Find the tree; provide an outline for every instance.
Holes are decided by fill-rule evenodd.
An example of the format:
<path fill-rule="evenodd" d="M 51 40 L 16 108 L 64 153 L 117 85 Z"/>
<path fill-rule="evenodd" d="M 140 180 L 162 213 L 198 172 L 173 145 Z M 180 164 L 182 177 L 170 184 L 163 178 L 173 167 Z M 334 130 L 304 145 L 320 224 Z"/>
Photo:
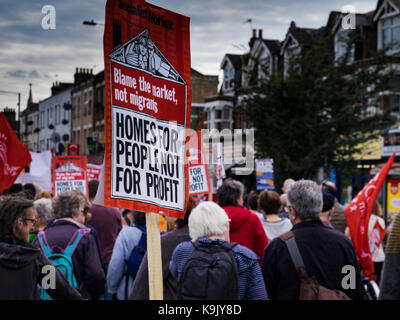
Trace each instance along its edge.
<path fill-rule="evenodd" d="M 360 144 L 386 133 L 396 120 L 393 113 L 394 108 L 381 108 L 381 93 L 389 89 L 389 82 L 393 78 L 394 58 L 387 55 L 385 50 L 370 53 L 370 58 L 349 63 L 351 48 L 360 43 L 357 33 L 348 39 L 346 52 L 339 60 L 334 61 L 332 45 L 333 41 L 329 36 L 323 34 L 314 38 L 312 48 L 302 48 L 301 53 L 290 59 L 289 68 L 285 78 L 281 69 L 267 79 L 255 81 L 252 86 L 242 92 L 246 97 L 241 107 L 247 118 L 255 128 L 255 145 L 258 157 L 270 157 L 274 159 L 275 184 L 280 186 L 285 178 L 291 177 L 295 179 L 306 178 L 315 178 L 319 167 L 335 167 L 342 173 L 349 173 L 354 156 L 360 149 Z"/>

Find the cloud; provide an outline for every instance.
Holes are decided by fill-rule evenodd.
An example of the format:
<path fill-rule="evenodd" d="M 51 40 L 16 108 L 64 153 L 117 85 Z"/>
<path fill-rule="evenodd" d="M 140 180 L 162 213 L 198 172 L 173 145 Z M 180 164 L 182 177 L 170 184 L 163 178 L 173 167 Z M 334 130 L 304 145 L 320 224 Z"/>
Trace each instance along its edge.
<path fill-rule="evenodd" d="M 26 78 L 27 76 L 27 72 L 23 70 L 13 70 L 15 71 L 10 71 L 6 72 L 5 76 L 7 77 L 16 78 Z"/>
<path fill-rule="evenodd" d="M 72 82 L 75 67 L 91 68 L 96 65 L 95 73 L 104 69 L 103 52 L 103 26 L 86 26 L 81 23 L 85 20 L 105 21 L 105 0 L 70 0 L 66 1 L 30 0 L 2 0 L 0 15 L 0 76 L 0 85 L 3 90 L 22 92 L 21 102 L 27 100 L 29 89 L 29 82 L 32 82 L 34 102 L 49 97 L 52 81 Z M 378 0 L 255 0 L 248 1 L 238 0 L 167 0 L 146 0 L 150 3 L 182 14 L 191 18 L 191 59 L 193 67 L 203 74 L 218 75 L 221 61 L 226 53 L 245 53 L 240 47 L 247 47 L 252 33 L 251 26 L 255 29 L 263 29 L 263 38 L 283 40 L 292 19 L 300 27 L 317 28 L 325 24 L 331 11 L 340 10 L 345 5 L 355 5 L 358 13 L 375 9 Z M 43 30 L 41 24 L 43 18 L 42 7 L 50 3 L 56 8 L 56 30 Z M 1 95 L 0 108 L 6 105 L 15 105 L 14 97 Z M 243 24 L 248 18 L 252 18 L 252 24 Z"/>

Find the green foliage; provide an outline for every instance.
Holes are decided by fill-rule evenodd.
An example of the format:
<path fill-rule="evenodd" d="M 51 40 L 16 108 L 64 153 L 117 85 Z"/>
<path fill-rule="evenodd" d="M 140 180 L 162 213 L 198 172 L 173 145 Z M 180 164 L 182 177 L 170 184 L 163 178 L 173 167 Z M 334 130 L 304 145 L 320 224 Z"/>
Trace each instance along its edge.
<path fill-rule="evenodd" d="M 254 127 L 256 149 L 259 157 L 269 157 L 274 158 L 275 184 L 280 186 L 285 178 L 315 178 L 318 168 L 335 167 L 343 173 L 349 173 L 354 155 L 360 151 L 360 143 L 385 133 L 395 121 L 393 110 L 380 108 L 380 93 L 389 89 L 389 82 L 393 76 L 393 58 L 387 55 L 385 50 L 370 53 L 370 58 L 350 63 L 351 48 L 358 45 L 359 41 L 356 35 L 348 39 L 346 54 L 334 63 L 332 44 L 334 40 L 324 35 L 314 38 L 312 48 L 302 48 L 301 53 L 290 59 L 289 70 L 284 78 L 282 69 L 277 71 L 264 81 L 253 82 L 254 85 L 243 92 L 247 96 L 241 110 Z"/>

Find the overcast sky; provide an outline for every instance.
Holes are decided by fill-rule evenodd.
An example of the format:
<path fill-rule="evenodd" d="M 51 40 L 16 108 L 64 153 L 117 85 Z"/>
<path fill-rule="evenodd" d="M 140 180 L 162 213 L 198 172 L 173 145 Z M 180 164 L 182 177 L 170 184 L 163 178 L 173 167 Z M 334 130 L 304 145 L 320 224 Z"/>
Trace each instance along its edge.
<path fill-rule="evenodd" d="M 106 0 L 1 0 L 0 7 L 0 90 L 21 92 L 21 110 L 25 109 L 29 90 L 29 83 L 32 83 L 34 103 L 49 97 L 52 81 L 73 82 L 73 76 L 76 67 L 93 68 L 95 73 L 103 70 L 103 26 L 86 26 L 82 24 L 83 20 L 92 20 L 104 22 Z M 378 0 L 246 0 L 149 0 L 148 2 L 182 14 L 191 18 L 191 53 L 192 67 L 204 74 L 219 75 L 219 66 L 225 53 L 244 53 L 248 48 L 248 42 L 251 35 L 251 26 L 255 29 L 263 29 L 263 38 L 283 40 L 292 19 L 300 27 L 318 28 L 326 24 L 330 11 L 341 11 L 344 5 L 353 5 L 358 13 L 364 13 L 375 9 Z M 49 4 L 56 8 L 56 30 L 44 30 L 41 25 L 42 17 L 42 7 Z M 17 108 L 17 96 L 0 93 L 0 110 L 7 106 Z M 252 18 L 252 25 L 242 22 Z"/>

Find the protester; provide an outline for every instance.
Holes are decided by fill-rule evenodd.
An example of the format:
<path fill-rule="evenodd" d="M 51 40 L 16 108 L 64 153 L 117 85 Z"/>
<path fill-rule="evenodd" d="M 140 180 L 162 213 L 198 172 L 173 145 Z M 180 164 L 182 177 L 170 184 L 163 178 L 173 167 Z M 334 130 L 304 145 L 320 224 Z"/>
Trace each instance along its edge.
<path fill-rule="evenodd" d="M 259 194 L 257 193 L 253 193 L 249 196 L 248 200 L 248 204 L 250 211 L 254 213 L 259 217 L 261 221 L 263 221 L 265 220 L 264 215 L 260 212 L 258 210 L 258 204 Z"/>
<path fill-rule="evenodd" d="M 319 284 L 327 288 L 341 290 L 352 299 L 365 299 L 360 273 L 360 268 L 356 253 L 350 240 L 341 233 L 324 225 L 319 218 L 323 205 L 322 193 L 320 188 L 315 182 L 308 180 L 300 180 L 291 185 L 288 191 L 288 203 L 290 219 L 293 225 L 292 231 L 294 235 L 308 274 L 315 277 Z M 269 297 L 273 300 L 298 300 L 300 290 L 300 281 L 296 270 L 293 264 L 285 242 L 278 237 L 271 241 L 265 251 L 262 266 L 262 270 Z M 355 289 L 342 287 L 342 282 L 345 275 L 341 272 L 344 266 L 351 266 L 352 274 L 355 278 L 353 282 Z"/>
<path fill-rule="evenodd" d="M 248 248 L 256 253 L 261 261 L 263 255 L 264 249 L 268 245 L 268 240 L 261 222 L 260 219 L 249 210 L 243 206 L 243 192 L 244 188 L 242 183 L 238 181 L 229 178 L 225 180 L 221 187 L 217 191 L 217 197 L 218 203 L 226 212 L 230 220 L 230 240 L 240 244 Z"/>
<path fill-rule="evenodd" d="M 380 287 L 379 300 L 400 300 L 400 215 L 396 215 L 393 221 L 392 229 L 388 237 L 387 244 L 385 250 L 385 259 L 383 264 L 380 283 Z"/>
<path fill-rule="evenodd" d="M 278 213 L 278 217 L 283 218 L 289 218 L 287 204 L 287 194 L 285 193 L 281 195 L 280 196 L 281 207 L 280 210 Z"/>
<path fill-rule="evenodd" d="M 281 207 L 280 197 L 277 192 L 265 190 L 260 193 L 258 204 L 259 202 L 259 207 L 264 216 L 264 221 L 262 221 L 263 226 L 267 236 L 269 242 L 273 239 L 288 231 L 292 228 L 292 224 L 289 219 L 279 217 L 278 212 Z"/>
<path fill-rule="evenodd" d="M 111 259 L 108 267 L 107 278 L 107 283 L 108 293 L 113 300 L 127 300 L 134 280 L 132 277 L 127 274 L 127 262 L 135 246 L 139 245 L 143 232 L 146 232 L 146 219 L 145 212 L 134 211 L 133 219 L 134 225 L 122 229 L 118 236 L 114 246 Z"/>
<path fill-rule="evenodd" d="M 177 282 L 175 277 L 173 277 L 169 270 L 169 264 L 174 250 L 179 243 L 186 241 L 190 241 L 188 222 L 189 216 L 194 207 L 197 205 L 197 201 L 194 197 L 190 196 L 189 197 L 187 208 L 183 219 L 175 219 L 174 224 L 176 225 L 176 229 L 172 230 L 161 236 L 161 255 L 163 279 L 163 300 L 175 300 L 176 296 Z M 148 267 L 148 258 L 146 253 L 141 264 L 135 279 L 129 298 L 131 300 L 149 300 Z"/>
<path fill-rule="evenodd" d="M 52 199 L 52 197 L 51 193 L 45 191 L 41 191 L 37 193 L 34 198 L 35 201 L 40 199 L 43 198 Z"/>
<path fill-rule="evenodd" d="M 127 209 L 123 209 L 122 212 L 122 226 L 131 226 L 133 222 L 134 212 L 134 211 Z"/>
<path fill-rule="evenodd" d="M 51 262 L 45 257 L 39 249 L 28 243 L 30 231 L 34 229 L 37 219 L 33 202 L 23 197 L 14 196 L 12 197 L 4 197 L 0 202 L 0 300 L 27 300 L 39 298 L 39 292 L 37 289 L 37 285 L 42 283 L 43 278 L 48 275 L 48 272 L 42 272 L 45 266 L 52 266 Z M 47 289 L 46 292 L 54 299 L 83 299 L 78 291 L 71 287 L 59 271 L 55 269 L 55 287 Z"/>
<path fill-rule="evenodd" d="M 105 278 L 97 248 L 95 239 L 90 233 L 90 229 L 84 225 L 86 219 L 85 215 L 91 205 L 83 194 L 74 190 L 60 194 L 55 200 L 54 205 L 54 215 L 56 219 L 44 230 L 44 237 L 50 248 L 57 252 L 64 250 L 70 243 L 76 233 L 82 230 L 84 234 L 77 246 L 71 257 L 75 276 L 78 283 L 79 290 L 84 298 L 94 300 L 99 299 L 105 290 Z M 37 238 L 33 244 L 38 248 L 42 248 L 40 243 Z"/>
<path fill-rule="evenodd" d="M 385 222 L 382 217 L 383 213 L 382 207 L 378 201 L 376 201 L 369 221 L 368 227 L 368 231 L 369 239 L 372 239 L 372 234 L 376 223 L 379 223 L 380 227 L 385 231 Z M 383 265 L 385 258 L 385 254 L 383 246 L 383 242 L 382 241 L 378 248 L 376 253 L 373 254 L 373 258 L 375 273 L 377 276 L 377 284 L 379 285 L 381 277 L 381 273 Z"/>
<path fill-rule="evenodd" d="M 107 275 L 107 271 L 109 262 L 110 261 L 114 245 L 118 235 L 122 228 L 121 214 L 117 208 L 108 207 L 95 204 L 93 204 L 94 199 L 96 195 L 99 183 L 98 180 L 91 180 L 89 183 L 89 200 L 92 204 L 89 211 L 92 216 L 90 221 L 90 225 L 94 227 L 97 232 L 100 242 L 104 273 Z M 108 299 L 107 294 L 104 299 Z"/>
<path fill-rule="evenodd" d="M 23 190 L 26 195 L 26 197 L 30 200 L 34 200 L 35 197 L 37 193 L 37 190 L 34 184 L 30 183 L 23 185 Z"/>
<path fill-rule="evenodd" d="M 10 195 L 15 194 L 21 192 L 23 192 L 23 185 L 19 183 L 14 183 L 11 187 L 3 191 L 2 195 Z M 25 196 L 26 198 L 26 193 Z"/>
<path fill-rule="evenodd" d="M 31 231 L 30 236 L 29 243 L 33 242 L 36 238 L 39 231 L 43 231 L 51 220 L 54 219 L 53 210 L 53 203 L 51 199 L 43 198 L 39 199 L 34 201 L 34 210 L 35 208 L 37 215 L 37 219 L 36 228 L 32 233 Z"/>
<path fill-rule="evenodd" d="M 345 232 L 347 225 L 345 214 L 345 207 L 340 204 L 336 197 L 337 197 L 337 192 L 336 185 L 331 181 L 323 181 L 321 185 L 321 190 L 325 192 L 329 192 L 331 194 L 335 197 L 334 212 L 332 216 L 330 221 L 333 227 L 337 230 L 343 233 L 345 233 Z"/>
<path fill-rule="evenodd" d="M 268 299 L 260 268 L 257 262 L 258 258 L 254 252 L 239 244 L 232 247 L 231 251 L 238 266 L 232 265 L 237 271 L 235 278 L 226 278 L 225 275 L 232 273 L 228 272 L 216 281 L 202 281 L 198 279 L 181 279 L 187 261 L 195 250 L 195 245 L 201 247 L 211 247 L 211 250 L 221 247 L 231 246 L 229 240 L 229 218 L 225 211 L 215 203 L 207 201 L 201 203 L 193 209 L 189 217 L 189 231 L 192 241 L 186 241 L 179 244 L 174 250 L 170 264 L 170 272 L 180 283 L 178 289 L 184 286 L 186 290 L 181 292 L 185 293 L 194 292 L 191 298 L 204 300 L 211 298 L 204 292 L 210 292 L 210 287 L 216 288 L 230 295 L 237 295 L 237 299 L 242 300 L 247 299 L 251 300 L 264 299 Z M 227 292 L 224 286 L 232 283 L 236 283 L 236 279 L 238 284 L 237 288 L 237 292 Z M 218 268 L 211 268 L 207 272 L 213 272 Z M 219 296 L 220 300 L 226 298 L 226 296 Z M 206 275 L 212 278 L 211 274 Z M 194 284 L 190 288 L 189 284 Z M 254 216 L 257 220 L 259 222 L 258 218 Z M 190 283 L 183 283 L 187 281 Z"/>
<path fill-rule="evenodd" d="M 292 183 L 293 184 L 295 181 L 295 180 L 291 178 L 289 178 L 285 180 L 281 189 L 283 194 L 286 194 L 288 189 Z"/>
<path fill-rule="evenodd" d="M 329 227 L 333 229 L 334 229 L 330 221 L 332 216 L 334 212 L 334 209 L 335 199 L 333 195 L 327 192 L 323 192 L 323 206 L 322 211 L 320 214 L 320 218 L 323 223 L 324 224 Z"/>

